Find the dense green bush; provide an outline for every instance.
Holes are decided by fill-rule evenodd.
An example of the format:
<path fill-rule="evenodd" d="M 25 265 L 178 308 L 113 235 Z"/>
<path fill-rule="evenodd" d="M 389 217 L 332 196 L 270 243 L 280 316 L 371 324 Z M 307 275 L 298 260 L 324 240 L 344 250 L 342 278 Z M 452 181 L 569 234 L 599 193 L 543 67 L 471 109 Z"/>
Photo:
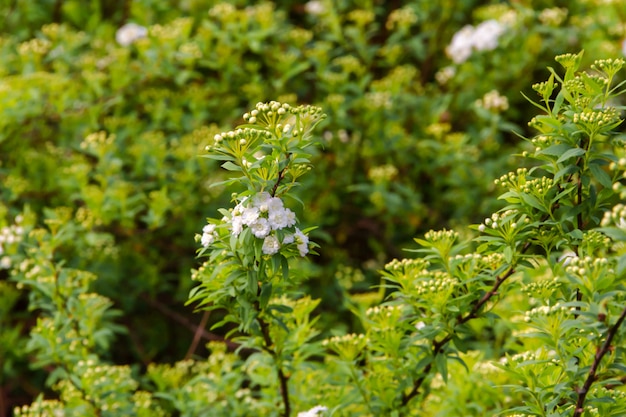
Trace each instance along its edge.
<path fill-rule="evenodd" d="M 6 407 L 34 403 L 29 411 L 64 409 L 71 415 L 220 415 L 279 414 L 284 408 L 271 356 L 261 354 L 249 326 L 259 312 L 234 320 L 228 311 L 242 300 L 236 298 L 200 318 L 185 303 L 196 279 L 201 279 L 193 236 L 240 192 L 218 161 L 198 157 L 213 148 L 215 136 L 243 122 L 240 116 L 260 102 L 310 103 L 328 115 L 313 132 L 320 145 L 307 150 L 312 172 L 302 176 L 285 202 L 320 246 L 311 262 L 290 261 L 290 277 L 306 298 L 295 297 L 290 286 L 277 287 L 274 295 L 300 315 L 295 325 L 279 314 L 270 325 L 303 326 L 313 333 L 303 339 L 315 341 L 290 378 L 292 410 L 300 411 L 322 403 L 338 415 L 391 415 L 421 408 L 425 415 L 481 415 L 519 408 L 533 386 L 559 393 L 517 411 L 533 415 L 570 415 L 577 384 L 585 381 L 597 341 L 590 336 L 588 346 L 567 338 L 580 352 L 560 352 L 548 336 L 521 343 L 515 318 L 520 311 L 562 306 L 587 312 L 576 319 L 603 338 L 619 315 L 621 263 L 619 207 L 601 231 L 593 230 L 621 197 L 618 184 L 624 150 L 581 143 L 573 114 L 622 105 L 594 76 L 576 78 L 571 65 L 564 76 L 547 70 L 555 55 L 585 49 L 575 64 L 585 70 L 598 59 L 622 56 L 626 17 L 619 1 L 451 2 L 316 1 L 271 3 L 194 1 L 183 2 L 129 1 L 58 1 L 1 3 L 0 72 L 0 398 Z M 468 270 L 482 271 L 464 293 L 444 290 L 431 306 L 442 309 L 433 322 L 413 317 L 427 305 L 401 281 L 410 269 L 436 275 L 444 272 L 462 282 Z M 385 349 L 372 340 L 381 310 L 397 321 L 402 317 L 436 347 L 431 356 L 403 350 L 396 353 L 403 363 L 389 362 Z M 533 353 L 534 361 L 555 361 L 569 359 L 565 382 L 527 366 L 503 368 L 527 385 L 512 387 L 509 375 L 495 371 L 488 360 Z M 424 261 L 397 261 L 404 266 L 379 272 L 425 231 L 422 243 L 433 252 L 447 237 L 474 244 Z M 509 171 L 517 173 L 498 182 L 513 188 L 502 196 L 511 205 L 489 222 L 527 224 L 521 233 L 487 227 L 482 238 L 465 225 L 480 222 L 502 207 L 492 180 Z M 510 274 L 523 291 L 500 295 L 511 309 L 497 312 L 503 320 L 485 314 L 476 295 L 491 294 L 489 287 Z M 575 266 L 611 278 L 598 289 L 556 259 L 571 249 L 581 260 L 607 258 L 607 265 Z M 542 116 L 527 126 L 538 110 L 523 97 L 537 97 L 531 85 L 552 75 L 552 87 L 540 91 Z M 357 356 L 347 361 L 342 352 L 348 334 L 364 334 Z M 610 360 L 618 367 L 605 384 L 613 397 L 622 354 L 618 348 Z M 394 329 L 402 350 L 416 338 L 412 329 Z M 234 341 L 220 344 L 226 334 L 253 340 L 233 355 Z M 571 208 L 551 219 L 544 218 L 553 204 Z M 616 114 L 599 137 L 617 135 Z M 543 168 L 511 155 L 537 155 Z M 380 302 L 405 299 L 408 311 Z M 537 323 L 539 335 L 562 322 Z M 472 370 L 464 380 L 446 377 L 462 372 L 462 364 Z M 428 230 L 445 228 L 457 230 L 439 235 Z M 233 322 L 210 332 L 203 329 L 224 322 Z M 483 259 L 490 251 L 506 259 Z M 554 136 L 571 138 L 567 144 L 555 142 Z M 204 350 L 198 340 L 216 340 Z M 338 357 L 320 346 L 323 338 Z M 581 167 L 582 149 L 590 159 Z M 609 319 L 591 323 L 600 313 Z M 449 263 L 447 255 L 465 256 Z M 596 390 L 590 398 L 606 398 Z"/>

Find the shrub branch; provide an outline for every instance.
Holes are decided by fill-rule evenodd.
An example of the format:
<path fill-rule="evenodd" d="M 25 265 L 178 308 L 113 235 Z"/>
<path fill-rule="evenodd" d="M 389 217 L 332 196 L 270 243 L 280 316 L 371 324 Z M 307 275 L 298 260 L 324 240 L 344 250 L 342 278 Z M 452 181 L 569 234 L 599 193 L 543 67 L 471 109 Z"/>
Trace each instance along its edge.
<path fill-rule="evenodd" d="M 606 339 L 600 349 L 596 352 L 592 366 L 582 388 L 577 390 L 578 397 L 575 412 L 573 417 L 581 417 L 584 411 L 584 402 L 591 386 L 596 379 L 596 374 L 601 361 L 605 354 L 609 352 L 613 340 L 626 316 L 626 307 L 625 307 L 615 324 L 609 329 Z"/>

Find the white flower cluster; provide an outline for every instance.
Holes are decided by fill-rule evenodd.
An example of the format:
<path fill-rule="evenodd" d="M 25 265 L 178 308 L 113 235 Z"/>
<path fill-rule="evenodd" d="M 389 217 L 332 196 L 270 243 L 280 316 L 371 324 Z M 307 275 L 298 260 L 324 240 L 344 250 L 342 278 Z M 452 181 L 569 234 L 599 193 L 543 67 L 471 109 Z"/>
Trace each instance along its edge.
<path fill-rule="evenodd" d="M 16 224 L 4 227 L 0 229 L 0 255 L 4 254 L 7 246 L 20 242 L 24 233 L 24 229 L 20 224 L 22 220 L 22 216 L 17 216 L 15 220 Z M 11 259 L 7 256 L 3 256 L 5 257 L 0 258 L 0 269 L 9 269 L 11 266 Z"/>
<path fill-rule="evenodd" d="M 129 23 L 124 25 L 118 29 L 115 36 L 117 41 L 120 45 L 125 47 L 130 45 L 137 40 L 143 38 L 147 36 L 148 32 L 147 28 L 134 23 Z"/>
<path fill-rule="evenodd" d="M 446 54 L 457 64 L 465 62 L 471 55 L 473 51 L 482 51 L 495 49 L 498 45 L 498 39 L 506 31 L 506 26 L 496 20 L 491 19 L 483 22 L 475 27 L 468 25 L 465 26 L 453 36 L 451 42 L 446 49 Z"/>
<path fill-rule="evenodd" d="M 500 95 L 497 90 L 492 90 L 487 93 L 480 99 L 476 100 L 475 104 L 479 107 L 495 112 L 500 112 L 505 111 L 509 108 L 508 97 Z"/>
<path fill-rule="evenodd" d="M 232 235 L 239 236 L 246 226 L 255 237 L 263 240 L 262 253 L 269 255 L 275 254 L 280 250 L 281 246 L 295 243 L 301 256 L 305 256 L 309 251 L 308 247 L 309 237 L 296 227 L 296 216 L 292 211 L 284 206 L 282 200 L 277 197 L 273 197 L 266 191 L 249 198 L 244 198 L 233 210 L 230 218 L 224 218 L 228 223 Z M 201 238 L 201 243 L 204 247 L 208 247 L 218 239 L 217 228 L 216 224 L 208 224 L 204 226 Z M 294 227 L 294 232 L 282 235 L 282 241 L 275 231 Z"/>

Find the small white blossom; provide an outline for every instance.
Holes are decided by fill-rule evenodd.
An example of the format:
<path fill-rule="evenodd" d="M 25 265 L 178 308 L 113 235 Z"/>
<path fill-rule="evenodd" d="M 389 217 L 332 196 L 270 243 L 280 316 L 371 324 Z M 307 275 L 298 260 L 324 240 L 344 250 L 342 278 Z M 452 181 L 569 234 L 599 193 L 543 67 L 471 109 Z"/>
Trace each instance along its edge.
<path fill-rule="evenodd" d="M 294 234 L 294 236 L 296 244 L 301 256 L 304 257 L 308 252 L 308 246 L 309 238 L 301 231 L 297 228 Z"/>
<path fill-rule="evenodd" d="M 277 253 L 278 252 L 280 248 L 280 244 L 278 240 L 275 236 L 271 235 L 265 237 L 262 248 L 262 252 L 265 254 L 269 255 L 273 255 Z"/>
<path fill-rule="evenodd" d="M 323 3 L 320 1 L 314 0 L 306 3 L 304 7 L 306 12 L 312 15 L 320 15 L 324 13 L 325 11 L 325 7 Z"/>
<path fill-rule="evenodd" d="M 320 412 L 323 412 L 328 410 L 328 408 L 327 407 L 318 405 L 314 407 L 307 411 L 299 412 L 296 417 L 314 417 L 318 416 Z"/>
<path fill-rule="evenodd" d="M 566 250 L 558 259 L 558 262 L 563 262 L 564 267 L 565 266 L 569 265 L 572 261 L 573 259 L 578 258 L 578 255 L 574 252 L 570 250 Z"/>
<path fill-rule="evenodd" d="M 237 236 L 242 232 L 244 224 L 241 216 L 233 216 L 231 219 L 231 231 L 234 236 Z"/>
<path fill-rule="evenodd" d="M 134 23 L 128 23 L 119 28 L 116 33 L 116 40 L 120 45 L 125 47 L 128 46 L 137 40 L 143 38 L 147 36 L 148 31 L 145 27 L 138 25 Z"/>
<path fill-rule="evenodd" d="M 494 50 L 498 45 L 498 38 L 505 32 L 505 28 L 502 24 L 495 20 L 491 19 L 483 22 L 478 25 L 473 33 L 473 38 L 472 40 L 474 48 L 479 51 L 486 50 Z"/>
<path fill-rule="evenodd" d="M 459 64 L 464 62 L 471 56 L 473 45 L 473 39 L 474 27 L 470 25 L 466 25 L 454 35 L 450 43 L 446 49 L 447 54 L 455 63 Z"/>
<path fill-rule="evenodd" d="M 259 208 L 255 207 L 250 207 L 244 209 L 241 215 L 242 220 L 243 224 L 250 226 L 253 223 L 259 218 L 260 211 Z"/>
<path fill-rule="evenodd" d="M 259 218 L 252 223 L 248 225 L 255 237 L 260 238 L 264 238 L 270 233 L 271 229 L 270 225 L 267 219 L 263 218 Z"/>
<path fill-rule="evenodd" d="M 282 228 L 294 226 L 296 222 L 296 218 L 294 213 L 290 210 L 284 208 L 279 210 L 271 210 L 268 216 L 268 220 L 272 229 L 275 230 L 282 229 Z"/>
<path fill-rule="evenodd" d="M 506 31 L 506 26 L 496 20 L 491 19 L 483 22 L 476 26 L 466 25 L 454 35 L 450 43 L 446 49 L 446 53 L 455 63 L 459 64 L 465 62 L 471 55 L 474 50 L 478 51 L 491 50 L 495 49 L 498 45 L 498 39 Z"/>
<path fill-rule="evenodd" d="M 201 243 L 203 247 L 207 247 L 211 245 L 216 240 L 217 236 L 215 232 L 216 228 L 216 224 L 208 224 L 203 227 L 203 233 L 201 237 Z"/>
<path fill-rule="evenodd" d="M 11 259 L 9 256 L 5 256 L 0 259 L 0 269 L 7 269 L 11 268 L 11 263 L 12 265 Z"/>

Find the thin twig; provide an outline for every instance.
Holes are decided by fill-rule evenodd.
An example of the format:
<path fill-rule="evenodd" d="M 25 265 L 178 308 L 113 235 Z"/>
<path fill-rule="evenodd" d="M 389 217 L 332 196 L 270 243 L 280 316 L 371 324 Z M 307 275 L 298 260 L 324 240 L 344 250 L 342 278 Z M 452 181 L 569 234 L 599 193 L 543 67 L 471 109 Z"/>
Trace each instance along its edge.
<path fill-rule="evenodd" d="M 584 402 L 591 386 L 595 380 L 597 371 L 601 361 L 605 354 L 610 351 L 612 341 L 620 327 L 626 316 L 626 306 L 617 321 L 609 330 L 605 341 L 600 349 L 596 352 L 593 363 L 591 367 L 588 375 L 582 388 L 577 390 L 578 397 L 575 412 L 573 417 L 581 417 L 584 411 Z"/>
<path fill-rule="evenodd" d="M 482 296 L 467 315 L 463 317 L 461 316 L 457 318 L 457 325 L 461 325 L 473 319 L 478 317 L 478 314 L 489 300 L 498 294 L 499 287 L 511 276 L 515 273 L 515 268 L 511 267 L 502 275 L 497 277 L 491 289 Z M 415 381 L 411 390 L 408 394 L 403 394 L 402 399 L 402 405 L 407 405 L 409 401 L 417 395 L 426 377 L 432 369 L 432 365 L 436 356 L 443 353 L 443 349 L 447 343 L 452 340 L 453 336 L 449 334 L 439 341 L 433 340 L 432 348 L 433 361 L 426 365 L 422 372 L 422 376 Z M 524 253 L 529 249 L 531 243 L 527 242 L 520 251 L 520 255 Z"/>
<path fill-rule="evenodd" d="M 284 178 L 284 176 L 288 166 L 288 163 L 284 168 L 279 171 L 277 180 L 272 189 L 271 194 L 272 197 L 275 197 L 278 187 L 280 183 Z M 287 161 L 291 157 L 291 153 L 286 153 L 286 159 Z"/>
<path fill-rule="evenodd" d="M 201 319 L 200 323 L 195 331 L 193 339 L 191 344 L 186 355 L 185 354 L 185 359 L 189 359 L 195 352 L 197 348 L 199 342 L 202 336 L 202 331 L 204 331 L 207 322 L 210 315 L 210 310 L 205 310 Z"/>
<path fill-rule="evenodd" d="M 264 348 L 267 352 L 271 354 L 276 363 L 280 386 L 281 395 L 283 399 L 283 403 L 285 404 L 285 417 L 290 417 L 290 406 L 288 386 L 288 377 L 284 373 L 278 359 L 278 354 L 272 347 L 273 343 L 269 331 L 269 325 L 261 317 L 257 317 L 261 330 L 265 345 Z"/>
<path fill-rule="evenodd" d="M 192 323 L 184 316 L 170 309 L 165 305 L 147 296 L 141 296 L 145 301 L 164 315 L 195 333 L 199 332 L 201 338 L 211 341 L 220 341 L 226 344 L 229 350 L 234 351 L 241 346 L 237 343 L 226 339 L 221 336 L 215 334 L 207 331 Z"/>

